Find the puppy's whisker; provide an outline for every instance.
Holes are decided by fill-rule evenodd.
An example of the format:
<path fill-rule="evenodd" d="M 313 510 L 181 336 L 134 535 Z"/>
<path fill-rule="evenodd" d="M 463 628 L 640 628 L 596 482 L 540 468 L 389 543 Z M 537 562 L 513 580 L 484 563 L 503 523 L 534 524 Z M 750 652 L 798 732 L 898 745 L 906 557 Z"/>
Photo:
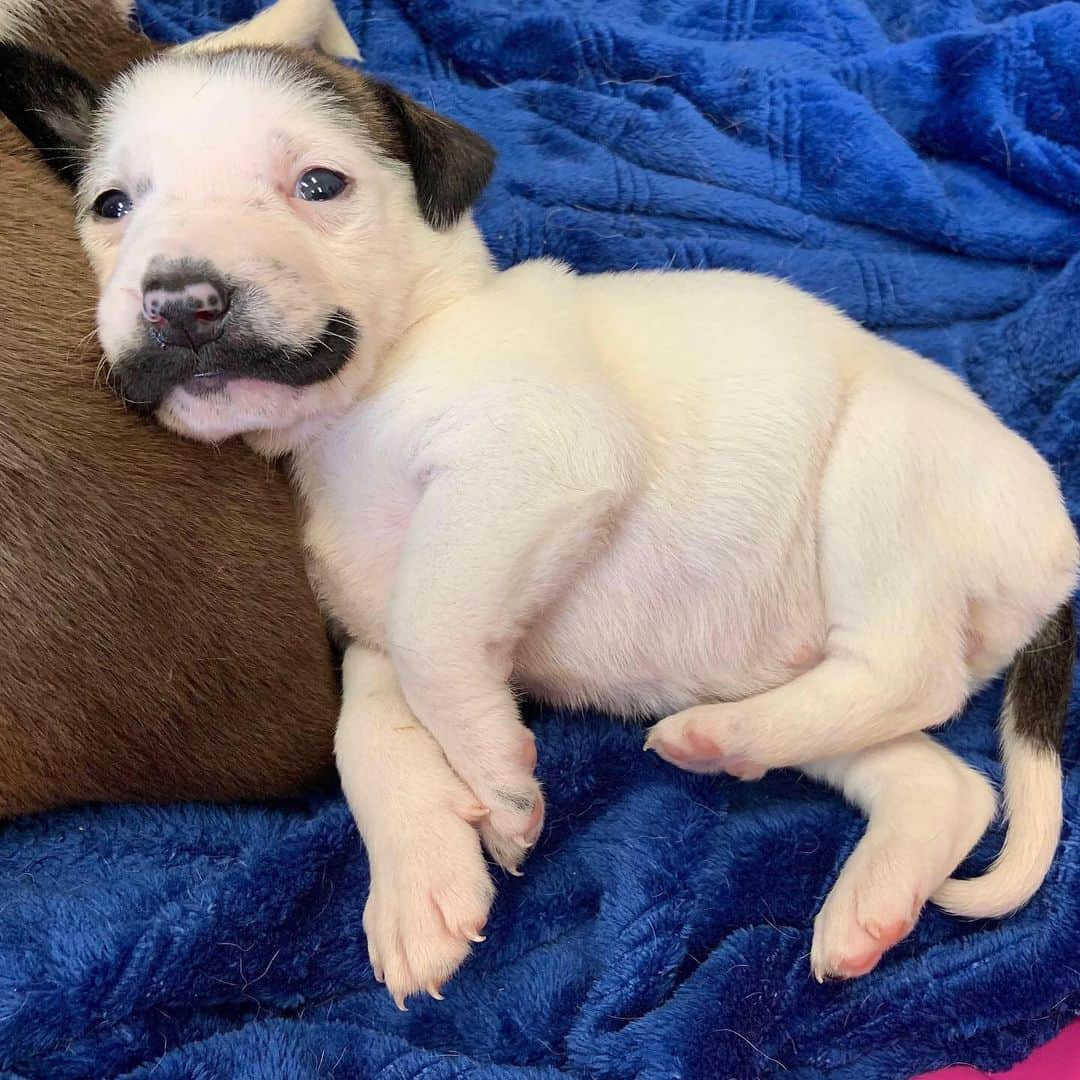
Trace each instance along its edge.
<path fill-rule="evenodd" d="M 107 366 L 107 358 L 103 355 L 96 366 L 93 383 L 96 388 L 101 388 L 103 377 L 105 375 Z"/>
<path fill-rule="evenodd" d="M 322 332 L 322 337 L 330 337 L 335 338 L 349 344 L 353 343 L 354 339 L 350 337 L 328 329 L 327 329 Z"/>

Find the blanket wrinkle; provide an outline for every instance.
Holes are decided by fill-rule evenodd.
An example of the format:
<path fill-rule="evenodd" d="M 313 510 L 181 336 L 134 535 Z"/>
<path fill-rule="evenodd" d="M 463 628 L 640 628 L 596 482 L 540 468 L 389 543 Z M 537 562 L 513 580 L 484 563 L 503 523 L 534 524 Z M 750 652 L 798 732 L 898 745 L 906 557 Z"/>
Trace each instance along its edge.
<path fill-rule="evenodd" d="M 521 880 L 503 878 L 485 941 L 449 986 L 443 1003 L 417 999 L 402 1015 L 371 976 L 361 922 L 369 878 L 365 855 L 338 789 L 271 806 L 82 807 L 6 824 L 0 836 L 0 1077 L 49 1080 L 358 1077 L 506 1080 L 790 1077 L 893 1080 L 962 1060 L 987 1071 L 1010 1066 L 1080 1013 L 1080 700 L 1074 692 L 1066 735 L 1064 838 L 1046 883 L 1028 907 L 1009 920 L 961 922 L 929 906 L 914 933 L 863 980 L 817 985 L 807 968 L 813 916 L 863 830 L 863 818 L 836 794 L 784 770 L 753 784 L 684 774 L 641 752 L 640 731 L 609 719 L 527 706 L 550 802 L 548 827 Z M 1057 468 L 1074 521 L 1080 513 L 1080 5 L 1052 0 L 508 0 L 339 0 L 369 69 L 481 132 L 499 149 L 498 171 L 476 214 L 501 267 L 539 256 L 563 259 L 582 272 L 651 267 L 729 267 L 779 275 L 834 303 L 856 319 L 963 374 L 1005 421 L 1031 439 Z M 251 15 L 259 0 L 139 0 L 138 17 L 154 37 L 179 41 Z M 991 687 L 939 736 L 999 784 L 994 722 L 1001 688 Z M 1002 843 L 998 821 L 964 865 L 964 874 L 985 869 Z"/>

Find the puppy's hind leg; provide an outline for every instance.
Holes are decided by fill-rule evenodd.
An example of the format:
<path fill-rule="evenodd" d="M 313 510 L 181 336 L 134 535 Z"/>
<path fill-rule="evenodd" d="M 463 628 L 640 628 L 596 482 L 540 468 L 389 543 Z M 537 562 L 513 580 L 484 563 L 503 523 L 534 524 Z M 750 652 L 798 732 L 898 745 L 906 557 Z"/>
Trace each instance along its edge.
<path fill-rule="evenodd" d="M 915 630 L 913 637 L 922 639 L 919 650 L 909 650 L 899 643 L 891 650 L 883 633 L 876 643 L 870 634 L 859 645 L 860 653 L 849 653 L 838 649 L 810 671 L 777 688 L 740 701 L 695 706 L 661 720 L 652 728 L 645 745 L 673 764 L 692 772 L 726 773 L 744 780 L 758 779 L 771 768 L 795 766 L 807 759 L 847 753 L 900 735 L 938 726 L 959 712 L 968 694 L 970 683 L 967 670 L 950 641 Z"/>
<path fill-rule="evenodd" d="M 963 535 L 956 533 L 955 522 L 963 519 L 939 454 L 916 438 L 928 421 L 919 415 L 922 404 L 905 403 L 902 385 L 859 391 L 835 437 L 822 482 L 818 526 L 818 560 L 827 631 L 822 662 L 788 683 L 739 702 L 698 705 L 660 721 L 646 743 L 676 765 L 697 771 L 728 772 L 748 780 L 770 769 L 843 753 L 944 723 L 960 710 L 973 685 L 966 659 L 968 599 L 957 568 L 963 558 Z"/>
<path fill-rule="evenodd" d="M 909 933 L 925 903 L 975 845 L 995 813 L 996 799 L 988 780 L 926 734 L 909 735 L 857 753 L 808 763 L 800 767 L 806 774 L 834 786 L 869 815 L 866 832 L 844 866 L 815 920 L 811 960 L 812 971 L 819 982 L 828 977 L 856 977 L 873 969 L 885 951 Z"/>

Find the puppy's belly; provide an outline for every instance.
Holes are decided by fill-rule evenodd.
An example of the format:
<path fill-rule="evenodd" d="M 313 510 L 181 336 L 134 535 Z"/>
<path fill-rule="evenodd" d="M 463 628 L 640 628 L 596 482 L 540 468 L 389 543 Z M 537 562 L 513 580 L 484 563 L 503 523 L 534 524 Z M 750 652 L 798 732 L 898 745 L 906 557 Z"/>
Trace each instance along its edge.
<path fill-rule="evenodd" d="M 814 527 L 796 511 L 804 500 L 785 494 L 756 515 L 732 493 L 697 470 L 692 492 L 712 482 L 712 497 L 679 501 L 670 485 L 623 516 L 601 551 L 569 580 L 559 599 L 535 618 L 514 650 L 514 682 L 534 696 L 557 705 L 597 708 L 624 716 L 657 717 L 705 701 L 738 700 L 786 682 L 817 663 L 825 640 L 825 620 L 820 592 Z M 405 486 L 379 482 L 372 471 L 370 488 L 350 503 L 351 514 L 323 499 L 309 507 L 305 530 L 311 577 L 324 606 L 358 641 L 385 649 L 388 607 L 417 493 Z M 769 487 L 783 495 L 782 484 Z"/>
<path fill-rule="evenodd" d="M 532 695 L 555 705 L 597 708 L 627 717 L 658 717 L 706 701 L 739 700 L 787 682 L 816 665 L 823 653 L 826 631 L 824 611 L 811 551 L 801 561 L 803 572 L 779 574 L 769 582 L 734 581 L 719 572 L 714 580 L 695 583 L 665 580 L 661 574 L 631 576 L 617 583 L 594 571 L 587 571 L 560 603 L 533 624 L 515 653 L 515 682 Z"/>

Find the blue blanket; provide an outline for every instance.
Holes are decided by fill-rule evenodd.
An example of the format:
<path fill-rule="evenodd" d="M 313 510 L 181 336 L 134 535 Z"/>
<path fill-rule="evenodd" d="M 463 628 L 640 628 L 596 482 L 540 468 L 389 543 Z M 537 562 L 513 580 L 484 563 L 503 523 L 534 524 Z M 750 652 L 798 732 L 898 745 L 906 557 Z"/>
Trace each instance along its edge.
<path fill-rule="evenodd" d="M 289 806 L 77 809 L 16 823 L 0 830 L 0 1067 L 6 1076 L 203 1078 L 404 1077 L 837 1077 L 882 1080 L 959 1060 L 997 1069 L 1015 1062 L 1080 1011 L 1080 728 L 1075 711 L 1067 748 L 1066 835 L 1046 885 L 1025 911 L 1004 922 L 961 923 L 933 909 L 870 977 L 819 987 L 807 968 L 812 916 L 862 830 L 862 818 L 831 792 L 783 771 L 751 785 L 683 774 L 640 752 L 640 734 L 611 721 L 532 710 L 551 822 L 522 880 L 503 880 L 487 940 L 449 988 L 445 1003 L 418 1001 L 401 1015 L 371 978 L 361 926 L 368 869 L 341 794 L 332 791 Z M 633 267 L 742 267 L 786 276 L 879 330 L 962 372 L 993 407 L 1058 466 L 1074 514 L 1080 502 L 1080 6 L 1028 0 L 351 0 L 341 5 L 372 69 L 481 131 L 500 149 L 499 171 L 478 215 L 501 264 L 552 254 L 585 271 Z M 252 0 L 143 0 L 140 16 L 153 35 L 179 39 L 251 13 Z M 942 737 L 998 779 L 993 728 L 999 693 L 989 690 Z M 998 829 L 972 855 L 967 870 L 984 867 L 1001 840 Z"/>

